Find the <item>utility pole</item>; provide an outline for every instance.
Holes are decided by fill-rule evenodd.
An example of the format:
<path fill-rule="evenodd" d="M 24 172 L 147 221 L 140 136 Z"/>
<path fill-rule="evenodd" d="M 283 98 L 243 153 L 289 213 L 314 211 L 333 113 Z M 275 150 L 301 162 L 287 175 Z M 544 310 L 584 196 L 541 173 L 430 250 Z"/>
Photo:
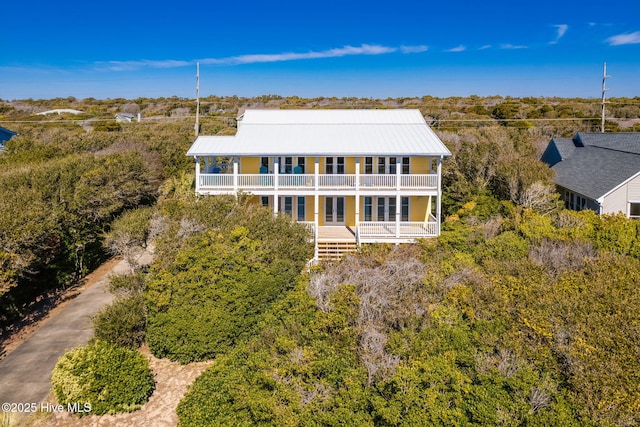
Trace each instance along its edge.
<path fill-rule="evenodd" d="M 199 62 L 197 62 L 196 65 L 196 111 L 195 132 L 196 139 L 199 135 L 200 126 L 199 123 L 200 106 L 199 93 Z"/>
<path fill-rule="evenodd" d="M 606 79 L 611 77 L 606 74 L 606 63 L 605 61 L 603 68 L 602 90 L 602 109 L 601 128 L 601 132 L 604 133 L 605 131 L 605 111 L 606 97 L 605 99 L 607 89 L 606 86 Z"/>

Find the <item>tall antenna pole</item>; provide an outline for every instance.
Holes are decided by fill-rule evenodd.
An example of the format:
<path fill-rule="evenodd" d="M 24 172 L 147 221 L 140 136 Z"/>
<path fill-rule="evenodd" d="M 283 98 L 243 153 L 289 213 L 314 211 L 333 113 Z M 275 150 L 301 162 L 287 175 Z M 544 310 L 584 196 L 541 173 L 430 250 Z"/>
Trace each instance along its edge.
<path fill-rule="evenodd" d="M 604 133 L 605 131 L 605 113 L 606 95 L 606 91 L 608 90 L 606 87 L 606 79 L 611 77 L 606 74 L 606 63 L 605 61 L 603 68 L 602 92 L 602 109 L 601 128 L 601 132 Z"/>
<path fill-rule="evenodd" d="M 200 126 L 199 123 L 200 106 L 199 93 L 199 62 L 197 62 L 196 65 L 196 111 L 195 132 L 196 139 L 199 135 Z"/>

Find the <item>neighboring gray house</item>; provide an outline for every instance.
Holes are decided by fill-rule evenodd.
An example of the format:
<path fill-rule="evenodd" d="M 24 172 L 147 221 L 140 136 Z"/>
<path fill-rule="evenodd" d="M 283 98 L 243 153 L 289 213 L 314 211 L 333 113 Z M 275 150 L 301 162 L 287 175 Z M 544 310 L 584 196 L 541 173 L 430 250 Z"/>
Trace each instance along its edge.
<path fill-rule="evenodd" d="M 572 138 L 555 138 L 551 140 L 542 156 L 541 160 L 550 165 L 556 174 L 555 182 L 567 208 L 575 210 L 591 209 L 600 214 L 610 214 L 622 212 L 628 217 L 640 219 L 640 133 L 579 133 Z"/>

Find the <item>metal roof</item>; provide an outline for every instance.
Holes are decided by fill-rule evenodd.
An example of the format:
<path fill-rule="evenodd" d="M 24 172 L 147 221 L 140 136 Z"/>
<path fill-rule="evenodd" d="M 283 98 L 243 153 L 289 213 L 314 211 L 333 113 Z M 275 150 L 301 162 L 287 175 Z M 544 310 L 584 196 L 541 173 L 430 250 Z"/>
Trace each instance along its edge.
<path fill-rule="evenodd" d="M 186 155 L 245 156 L 290 155 L 321 156 L 431 156 L 435 155 L 450 156 L 450 152 L 426 123 L 419 110 L 247 110 L 239 120 L 237 134 L 233 136 L 198 136 Z"/>

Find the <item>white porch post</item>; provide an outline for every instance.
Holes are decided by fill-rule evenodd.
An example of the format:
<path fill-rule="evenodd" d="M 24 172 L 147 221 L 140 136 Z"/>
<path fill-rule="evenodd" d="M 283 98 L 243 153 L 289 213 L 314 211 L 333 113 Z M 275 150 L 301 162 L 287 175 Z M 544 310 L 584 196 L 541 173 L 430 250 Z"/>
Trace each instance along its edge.
<path fill-rule="evenodd" d="M 195 183 L 196 189 L 196 194 L 198 194 L 200 189 L 200 158 L 196 156 L 194 156 L 196 162 L 195 167 L 195 171 L 196 179 Z"/>
<path fill-rule="evenodd" d="M 278 186 L 279 176 L 279 159 L 276 155 L 273 158 L 274 178 L 273 176 L 274 181 L 274 185 L 273 208 L 273 212 L 274 216 L 278 214 L 279 208 Z"/>
<path fill-rule="evenodd" d="M 238 173 L 239 169 L 238 164 L 238 157 L 234 155 L 233 160 L 233 185 L 234 193 L 237 198 L 238 192 Z"/>
<path fill-rule="evenodd" d="M 441 195 L 442 197 L 441 180 L 442 162 L 443 156 L 440 156 L 437 163 L 437 192 L 436 215 L 436 232 L 438 236 L 440 235 L 441 223 Z"/>
<path fill-rule="evenodd" d="M 315 232 L 314 241 L 314 259 L 318 260 L 318 248 L 319 226 L 319 168 L 319 159 L 316 155 L 314 165 L 314 184 L 315 188 L 314 191 L 314 228 Z"/>
<path fill-rule="evenodd" d="M 360 157 L 356 157 L 355 164 L 355 220 L 356 236 L 359 236 L 358 231 L 360 215 Z M 355 242 L 359 245 L 359 241 Z"/>
<path fill-rule="evenodd" d="M 402 208 L 401 203 L 401 197 L 400 192 L 401 188 L 401 184 L 402 158 L 400 157 L 396 157 L 396 210 L 395 214 L 396 216 L 395 220 L 396 224 L 396 238 L 400 238 L 400 232 L 401 212 Z"/>

